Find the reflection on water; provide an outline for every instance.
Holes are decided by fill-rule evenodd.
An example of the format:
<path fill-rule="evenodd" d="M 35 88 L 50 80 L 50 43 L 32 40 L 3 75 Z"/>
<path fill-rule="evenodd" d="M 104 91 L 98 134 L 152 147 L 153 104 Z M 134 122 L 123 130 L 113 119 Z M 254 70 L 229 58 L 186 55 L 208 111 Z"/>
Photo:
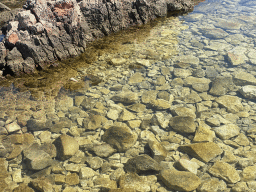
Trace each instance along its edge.
<path fill-rule="evenodd" d="M 256 178 L 247 178 L 250 173 L 245 168 L 256 163 L 255 153 L 256 89 L 256 43 L 255 39 L 256 35 L 256 6 L 255 1 L 226 0 L 222 1 L 211 0 L 199 4 L 193 12 L 178 18 L 172 17 L 161 19 L 154 23 L 132 29 L 128 33 L 122 32 L 94 43 L 85 54 L 59 63 L 59 67 L 24 78 L 8 78 L 9 88 L 1 87 L 0 92 L 1 100 L 0 105 L 1 109 L 0 118 L 6 125 L 16 120 L 19 126 L 16 132 L 20 133 L 28 131 L 33 133 L 38 143 L 43 143 L 45 134 L 49 134 L 50 142 L 61 134 L 67 134 L 78 139 L 83 150 L 80 155 L 97 156 L 95 151 L 90 154 L 90 147 L 103 144 L 102 137 L 112 126 L 127 127 L 140 138 L 132 144 L 128 138 L 123 140 L 117 135 L 116 146 L 108 140 L 104 140 L 118 150 L 122 146 L 131 145 L 134 152 L 121 153 L 113 153 L 118 155 L 110 158 L 100 157 L 113 165 L 107 175 L 124 166 L 125 162 L 137 154 L 151 154 L 154 159 L 163 162 L 164 168 L 169 169 L 175 161 L 180 163 L 182 174 L 193 179 L 184 188 L 182 180 L 170 188 L 178 186 L 186 191 L 191 191 L 197 188 L 198 191 L 216 191 L 217 186 L 220 191 L 237 190 L 235 182 L 239 184 L 241 179 L 245 181 Z M 143 191 L 149 191 L 154 186 L 143 182 Z M 209 167 L 209 161 L 214 167 L 206 170 L 212 175 L 205 174 L 205 164 Z M 82 189 L 92 190 L 96 186 L 87 184 Z M 161 187 L 168 188 L 155 180 L 156 186 L 161 192 Z M 256 191 L 253 183 L 246 185 L 251 191 Z M 216 186 L 209 185 L 208 181 L 217 182 Z M 79 159 L 69 162 L 77 164 L 81 163 Z M 101 174 L 104 169 L 99 167 L 95 168 Z M 178 147 L 183 145 L 190 145 L 184 148 Z M 201 178 L 201 186 L 197 177 Z M 198 145 L 192 147 L 193 142 Z M 203 180 L 207 177 L 212 180 Z M 228 171 L 215 171 L 224 169 Z M 172 172 L 178 176 L 180 173 Z"/>

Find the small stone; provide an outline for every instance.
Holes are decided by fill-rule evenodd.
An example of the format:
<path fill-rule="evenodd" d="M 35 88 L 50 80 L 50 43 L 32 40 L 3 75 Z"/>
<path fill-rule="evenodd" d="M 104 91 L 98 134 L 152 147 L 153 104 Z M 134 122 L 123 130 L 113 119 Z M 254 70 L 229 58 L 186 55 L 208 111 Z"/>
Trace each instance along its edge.
<path fill-rule="evenodd" d="M 192 191 L 196 189 L 201 183 L 201 181 L 199 177 L 198 177 L 194 174 L 190 172 L 184 171 L 178 171 L 173 168 L 174 169 L 164 170 L 161 171 L 159 176 L 160 178 L 167 187 L 172 190 L 185 191 Z"/>
<path fill-rule="evenodd" d="M 241 103 L 241 98 L 240 98 L 236 96 L 225 95 L 220 97 L 219 97 L 215 99 L 216 102 L 227 109 L 227 111 L 231 113 L 235 113 L 239 112 L 243 110 L 243 105 Z"/>
<path fill-rule="evenodd" d="M 53 190 L 52 187 L 52 183 L 49 179 L 42 177 L 40 178 L 38 178 L 31 181 L 31 183 L 32 187 L 36 189 L 37 190 L 41 191 L 45 191 L 49 192 Z"/>
<path fill-rule="evenodd" d="M 119 121 L 127 121 L 132 120 L 136 118 L 136 115 L 135 115 L 127 110 L 125 109 L 124 108 L 119 117 Z"/>
<path fill-rule="evenodd" d="M 19 130 L 22 128 L 16 123 L 18 122 L 14 122 L 12 123 L 11 123 L 5 126 L 8 132 L 11 133 Z"/>
<path fill-rule="evenodd" d="M 174 117 L 170 119 L 170 121 L 169 125 L 176 131 L 183 133 L 194 133 L 196 129 L 196 125 L 193 118 L 188 116 L 176 116 L 178 117 Z"/>
<path fill-rule="evenodd" d="M 230 139 L 230 138 L 235 136 L 239 134 L 240 130 L 240 129 L 237 125 L 233 124 L 226 124 L 228 125 L 223 125 L 219 127 L 214 128 L 213 130 L 216 134 L 219 137 L 224 140 Z"/>
<path fill-rule="evenodd" d="M 66 175 L 66 184 L 69 185 L 75 185 L 79 184 L 79 176 L 75 173 L 70 173 Z"/>
<path fill-rule="evenodd" d="M 144 79 L 144 78 L 141 73 L 137 73 L 139 72 L 135 73 L 132 77 L 131 76 L 128 83 L 130 84 L 134 84 L 142 82 Z"/>
<path fill-rule="evenodd" d="M 107 116 L 108 118 L 113 120 L 117 120 L 119 116 L 119 111 L 114 109 L 110 109 L 107 114 Z"/>
<path fill-rule="evenodd" d="M 80 179 L 87 179 L 91 178 L 96 175 L 97 175 L 97 172 L 96 172 L 92 169 L 88 167 L 82 167 L 80 170 L 79 175 Z"/>
<path fill-rule="evenodd" d="M 126 174 L 120 177 L 119 184 L 120 188 L 134 189 L 135 190 L 141 192 L 149 192 L 150 190 L 150 183 L 147 183 L 146 179 L 144 177 L 140 176 L 135 173 L 126 173 Z"/>
<path fill-rule="evenodd" d="M 54 176 L 55 182 L 56 184 L 61 185 L 65 183 L 66 177 L 65 175 L 59 174 L 55 174 Z"/>
<path fill-rule="evenodd" d="M 243 64 L 245 62 L 242 56 L 234 53 L 228 52 L 227 55 L 228 59 L 231 64 L 231 65 L 235 66 Z"/>
<path fill-rule="evenodd" d="M 209 173 L 213 174 L 214 176 L 222 178 L 224 180 L 229 183 L 236 183 L 241 180 L 240 179 L 239 175 L 235 168 L 230 165 L 227 163 L 219 161 L 218 161 L 209 169 Z"/>
<path fill-rule="evenodd" d="M 210 178 L 208 179 L 201 182 L 203 183 L 199 186 L 198 190 L 203 192 L 204 191 L 211 191 L 213 192 L 224 191 L 227 187 L 226 183 L 222 180 L 220 180 L 217 178 Z"/>
<path fill-rule="evenodd" d="M 120 152 L 126 151 L 128 149 L 133 146 L 135 142 L 137 139 L 137 135 L 131 131 L 128 127 L 122 127 L 112 126 L 114 127 L 110 127 L 104 134 L 102 138 L 103 140 L 115 148 Z"/>
<path fill-rule="evenodd" d="M 117 188 L 117 184 L 116 181 L 111 180 L 108 178 L 97 178 L 93 181 L 95 186 L 96 187 L 100 187 L 106 189 L 115 189 Z"/>
<path fill-rule="evenodd" d="M 187 171 L 188 171 L 195 174 L 195 175 L 197 174 L 197 170 L 200 166 L 195 162 L 190 161 L 186 159 L 182 159 L 182 157 L 178 162 L 178 166 L 182 168 L 182 170 Z"/>
<path fill-rule="evenodd" d="M 211 130 L 211 127 L 206 124 L 202 121 L 201 122 L 200 120 L 199 125 L 195 133 L 195 137 L 193 138 L 193 142 L 213 142 L 213 141 L 215 137 L 215 132 Z"/>
<path fill-rule="evenodd" d="M 62 135 L 57 139 L 56 139 L 54 143 L 56 147 L 57 151 L 57 155 L 59 159 L 65 160 L 73 156 L 79 150 L 79 146 L 77 141 L 72 137 L 67 135 Z"/>
<path fill-rule="evenodd" d="M 126 63 L 126 59 L 122 58 L 112 58 L 111 60 L 110 58 L 110 63 L 115 66 L 118 66 L 123 64 Z"/>
<path fill-rule="evenodd" d="M 117 151 L 108 144 L 103 144 L 101 145 L 97 145 L 92 148 L 92 149 L 97 156 L 102 157 L 109 157 L 111 155 L 115 152 Z"/>
<path fill-rule="evenodd" d="M 208 142 L 204 143 L 200 143 L 185 145 L 179 147 L 179 149 L 183 152 L 187 153 L 192 156 L 204 162 L 208 162 L 212 159 L 221 154 L 222 154 L 223 150 L 216 144 L 212 142 Z"/>

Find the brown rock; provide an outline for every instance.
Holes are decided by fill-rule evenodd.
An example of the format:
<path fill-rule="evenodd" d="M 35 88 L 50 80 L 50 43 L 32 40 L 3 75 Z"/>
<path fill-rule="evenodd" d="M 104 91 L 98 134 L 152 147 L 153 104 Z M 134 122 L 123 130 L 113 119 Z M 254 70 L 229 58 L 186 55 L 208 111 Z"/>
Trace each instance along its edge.
<path fill-rule="evenodd" d="M 137 139 L 137 135 L 130 130 L 130 128 L 126 127 L 120 127 L 112 126 L 114 127 L 110 127 L 104 134 L 102 138 L 103 140 L 104 141 L 109 144 L 115 148 L 120 152 L 123 152 L 133 146 Z"/>
<path fill-rule="evenodd" d="M 207 142 L 205 143 L 199 143 L 187 145 L 180 146 L 179 149 L 183 152 L 187 153 L 192 156 L 204 162 L 208 162 L 212 159 L 221 154 L 222 154 L 223 150 L 218 146 L 218 144 L 211 142 Z"/>
<path fill-rule="evenodd" d="M 194 174 L 190 172 L 182 171 L 178 171 L 175 169 L 171 169 L 167 170 L 162 170 L 159 176 L 160 178 L 169 189 L 181 191 L 192 191 L 196 189 L 201 183 L 200 178 L 198 177 Z"/>
<path fill-rule="evenodd" d="M 69 173 L 71 174 L 67 174 L 66 177 L 66 184 L 71 185 L 75 185 L 79 184 L 79 176 L 75 173 Z"/>

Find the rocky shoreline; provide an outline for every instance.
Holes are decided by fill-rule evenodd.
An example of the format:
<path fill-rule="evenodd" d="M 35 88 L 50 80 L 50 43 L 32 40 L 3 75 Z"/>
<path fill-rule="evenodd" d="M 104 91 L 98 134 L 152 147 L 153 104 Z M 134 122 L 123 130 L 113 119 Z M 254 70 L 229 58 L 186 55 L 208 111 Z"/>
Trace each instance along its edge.
<path fill-rule="evenodd" d="M 193 8 L 193 3 L 189 0 L 166 0 L 156 1 L 152 0 L 114 1 L 96 0 L 88 1 L 77 1 L 73 0 L 65 1 L 54 0 L 56 1 L 29 0 L 23 7 L 23 9 L 16 14 L 15 19 L 10 20 L 2 29 L 5 38 L 0 44 L 0 69 L 3 75 L 9 74 L 18 76 L 25 73 L 32 73 L 37 69 L 44 69 L 54 61 L 76 56 L 84 52 L 88 44 L 94 40 L 118 31 L 128 28 L 135 25 L 144 24 L 158 17 L 165 17 L 169 11 L 178 11 L 187 12 Z"/>

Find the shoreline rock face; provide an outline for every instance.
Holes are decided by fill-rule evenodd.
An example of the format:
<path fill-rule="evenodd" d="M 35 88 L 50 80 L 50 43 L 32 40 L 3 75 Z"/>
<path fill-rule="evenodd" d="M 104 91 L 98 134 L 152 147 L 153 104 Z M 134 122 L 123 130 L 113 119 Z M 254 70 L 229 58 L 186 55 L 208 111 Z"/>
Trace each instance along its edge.
<path fill-rule="evenodd" d="M 28 0 L 23 7 L 22 11 L 18 12 L 14 20 L 9 21 L 3 32 L 5 35 L 4 41 L 0 42 L 0 69 L 6 74 L 8 70 L 10 74 L 19 75 L 26 73 L 33 73 L 36 68 L 43 69 L 52 62 L 76 56 L 84 52 L 88 43 L 107 35 L 138 24 L 144 24 L 158 17 L 166 16 L 168 11 L 182 11 L 187 12 L 193 8 L 193 3 L 189 0 L 125 0 L 121 1 L 105 0 L 68 0 L 64 1 L 60 0 Z"/>

